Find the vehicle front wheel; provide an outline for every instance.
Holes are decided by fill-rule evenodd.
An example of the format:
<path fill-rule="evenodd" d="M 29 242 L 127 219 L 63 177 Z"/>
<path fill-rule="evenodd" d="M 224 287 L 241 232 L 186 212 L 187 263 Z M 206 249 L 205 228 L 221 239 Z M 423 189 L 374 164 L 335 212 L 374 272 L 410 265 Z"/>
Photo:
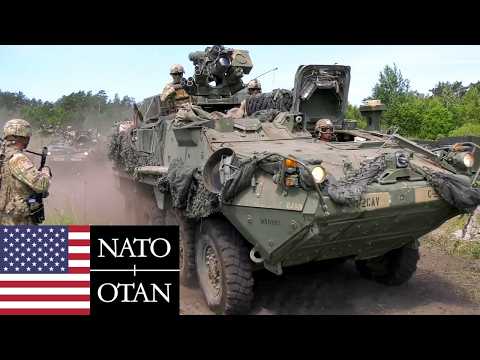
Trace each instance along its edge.
<path fill-rule="evenodd" d="M 395 249 L 379 257 L 366 260 L 357 260 L 355 263 L 360 275 L 386 285 L 397 286 L 406 282 L 412 277 L 416 270 L 419 257 L 418 241 L 414 241 L 398 249 Z"/>
<path fill-rule="evenodd" d="M 199 284 L 210 309 L 218 314 L 232 315 L 237 314 L 245 314 L 250 310 L 253 298 L 253 287 L 252 264 L 249 257 L 249 252 L 245 241 L 234 227 L 224 219 L 218 218 L 207 218 L 201 222 L 197 229 L 197 240 L 195 248 L 195 260 Z"/>

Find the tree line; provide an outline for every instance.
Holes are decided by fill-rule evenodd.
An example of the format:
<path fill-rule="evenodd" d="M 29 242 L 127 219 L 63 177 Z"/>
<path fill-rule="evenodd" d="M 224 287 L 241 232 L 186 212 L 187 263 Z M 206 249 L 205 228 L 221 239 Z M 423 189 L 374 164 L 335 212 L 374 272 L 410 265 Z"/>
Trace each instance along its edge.
<path fill-rule="evenodd" d="M 451 82 L 439 82 L 430 90 L 431 94 L 423 94 L 411 89 L 409 80 L 404 78 L 399 68 L 395 64 L 391 66 L 385 66 L 369 97 L 365 99 L 379 99 L 386 105 L 386 109 L 382 116 L 382 125 L 385 129 L 397 127 L 400 134 L 408 137 L 422 139 L 436 139 L 448 136 L 466 136 L 473 135 L 480 136 L 480 81 L 466 85 L 459 81 Z M 365 126 L 366 122 L 361 116 L 358 107 L 348 104 L 347 118 L 358 120 L 360 126 Z"/>
<path fill-rule="evenodd" d="M 130 116 L 134 98 L 127 96 L 120 98 L 118 94 L 113 95 L 115 96 L 111 100 L 103 89 L 96 93 L 81 91 L 76 92 L 63 96 L 54 102 L 44 101 L 33 98 L 31 99 L 21 92 L 0 91 L 0 119 L 1 123 L 15 117 L 20 117 L 30 122 L 34 128 L 38 128 L 50 126 L 72 126 L 76 128 L 98 128 L 101 130 L 106 130 L 111 127 L 114 121 L 121 120 Z"/>

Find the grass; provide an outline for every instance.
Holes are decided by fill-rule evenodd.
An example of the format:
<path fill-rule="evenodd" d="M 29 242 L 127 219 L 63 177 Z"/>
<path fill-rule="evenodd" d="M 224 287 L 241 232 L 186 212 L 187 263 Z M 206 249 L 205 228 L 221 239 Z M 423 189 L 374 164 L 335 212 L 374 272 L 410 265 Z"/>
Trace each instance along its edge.
<path fill-rule="evenodd" d="M 438 229 L 425 236 L 424 244 L 438 247 L 447 253 L 451 255 L 464 257 L 472 259 L 480 259 L 480 239 L 471 240 L 469 241 L 458 239 L 454 233 L 460 230 L 461 231 L 465 225 L 468 219 L 468 215 L 460 215 L 449 220 Z"/>

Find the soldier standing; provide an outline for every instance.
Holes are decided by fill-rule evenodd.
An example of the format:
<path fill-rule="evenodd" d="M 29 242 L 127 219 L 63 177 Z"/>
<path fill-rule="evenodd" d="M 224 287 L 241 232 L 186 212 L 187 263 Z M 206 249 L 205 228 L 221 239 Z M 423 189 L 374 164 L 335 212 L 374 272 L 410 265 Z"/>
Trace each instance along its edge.
<path fill-rule="evenodd" d="M 183 75 L 185 71 L 182 65 L 176 64 L 170 67 L 170 74 L 172 77 L 173 81 L 165 86 L 163 90 L 160 98 L 162 103 L 166 103 L 166 107 L 171 111 L 175 112 L 177 110 L 183 105 L 187 103 L 191 103 L 190 97 L 183 87 L 182 82 Z"/>
<path fill-rule="evenodd" d="M 34 164 L 25 154 L 23 150 L 27 148 L 32 132 L 31 126 L 27 121 L 20 119 L 12 119 L 7 122 L 4 127 L 4 142 L 0 162 L 0 224 L 5 225 L 30 224 L 36 223 L 31 215 L 31 210 L 28 200 L 33 195 L 47 192 L 50 182 L 50 169 L 46 166 L 40 171 L 35 168 Z"/>

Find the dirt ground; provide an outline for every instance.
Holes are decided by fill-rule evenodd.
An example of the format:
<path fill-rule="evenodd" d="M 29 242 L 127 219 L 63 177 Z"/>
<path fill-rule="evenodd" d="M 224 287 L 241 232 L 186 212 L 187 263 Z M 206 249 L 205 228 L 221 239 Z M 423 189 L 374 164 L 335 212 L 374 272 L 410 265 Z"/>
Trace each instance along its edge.
<path fill-rule="evenodd" d="M 285 314 L 351 315 L 356 314 L 372 315 L 377 314 L 461 315 L 480 314 L 480 260 L 472 260 L 448 255 L 433 247 L 423 245 L 417 272 L 408 283 L 397 287 L 388 287 L 360 278 L 352 261 L 328 270 L 305 268 L 292 269 L 280 277 L 267 273 L 258 273 L 255 279 L 255 298 L 252 314 L 266 315 Z M 186 315 L 213 314 L 207 307 L 199 289 L 191 289 L 181 286 L 180 305 L 181 314 Z"/>
<path fill-rule="evenodd" d="M 450 255 L 438 248 L 427 243 L 421 246 L 421 256 L 417 272 L 409 282 L 399 287 L 387 287 L 361 278 L 355 269 L 353 262 L 349 261 L 344 264 L 328 270 L 317 267 L 299 267 L 287 270 L 283 276 L 278 277 L 265 271 L 256 273 L 255 280 L 255 298 L 252 314 L 450 314 L 480 314 L 480 260 L 472 260 Z M 47 219 L 53 223 L 59 223 L 63 220 L 68 223 L 113 224 L 134 224 L 131 214 L 126 212 L 126 203 L 112 170 L 112 165 L 110 161 L 90 162 L 81 172 L 50 163 L 54 176 L 50 190 L 50 197 L 45 200 Z M 182 286 L 180 295 L 181 307 L 181 314 L 211 314 L 199 289 L 190 289 Z"/>

